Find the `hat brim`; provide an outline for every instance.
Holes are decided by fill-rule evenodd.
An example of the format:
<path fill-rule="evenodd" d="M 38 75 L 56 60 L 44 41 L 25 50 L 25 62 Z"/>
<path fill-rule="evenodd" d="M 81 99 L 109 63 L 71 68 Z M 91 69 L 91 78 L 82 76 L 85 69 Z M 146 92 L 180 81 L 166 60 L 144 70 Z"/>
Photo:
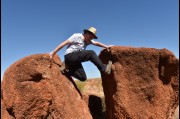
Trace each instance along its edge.
<path fill-rule="evenodd" d="M 95 34 L 90 31 L 86 29 L 82 30 L 84 31 L 84 33 L 88 32 L 94 35 L 94 39 L 98 39 L 98 38 Z"/>

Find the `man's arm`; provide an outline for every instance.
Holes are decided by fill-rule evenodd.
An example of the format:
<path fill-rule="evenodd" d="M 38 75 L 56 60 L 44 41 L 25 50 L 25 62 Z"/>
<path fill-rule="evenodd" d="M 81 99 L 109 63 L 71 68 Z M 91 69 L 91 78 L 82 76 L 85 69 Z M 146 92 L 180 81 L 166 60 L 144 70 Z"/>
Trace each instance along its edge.
<path fill-rule="evenodd" d="M 59 45 L 51 52 L 49 54 L 51 59 L 60 49 L 61 49 L 66 45 L 70 43 L 70 41 L 68 40 L 66 40 Z"/>
<path fill-rule="evenodd" d="M 105 48 L 109 48 L 110 47 L 102 43 L 96 41 L 92 41 L 92 43 L 93 45 Z"/>

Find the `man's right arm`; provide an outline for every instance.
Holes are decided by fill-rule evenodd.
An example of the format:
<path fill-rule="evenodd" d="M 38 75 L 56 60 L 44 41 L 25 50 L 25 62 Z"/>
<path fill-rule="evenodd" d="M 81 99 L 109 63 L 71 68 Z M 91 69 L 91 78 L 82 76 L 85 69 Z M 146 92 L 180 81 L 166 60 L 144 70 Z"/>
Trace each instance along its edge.
<path fill-rule="evenodd" d="M 65 41 L 58 45 L 53 51 L 49 53 L 51 59 L 52 58 L 53 58 L 54 55 L 61 49 L 66 45 L 70 43 L 70 41 L 69 40 L 65 40 Z"/>

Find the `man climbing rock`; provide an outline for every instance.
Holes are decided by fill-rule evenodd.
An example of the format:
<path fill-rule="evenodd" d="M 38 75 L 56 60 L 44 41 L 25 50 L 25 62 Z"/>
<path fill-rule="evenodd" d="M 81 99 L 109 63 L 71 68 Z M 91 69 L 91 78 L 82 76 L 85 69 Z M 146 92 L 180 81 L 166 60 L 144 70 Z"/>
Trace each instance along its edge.
<path fill-rule="evenodd" d="M 81 63 L 83 62 L 90 61 L 98 68 L 101 73 L 111 74 L 111 67 L 112 63 L 110 60 L 107 65 L 102 63 L 102 62 L 97 55 L 93 50 L 85 50 L 88 45 L 92 44 L 96 46 L 102 47 L 108 49 L 111 47 L 99 42 L 93 40 L 93 39 L 97 39 L 96 33 L 96 29 L 93 27 L 88 28 L 90 29 L 84 29 L 84 33 L 76 33 L 56 47 L 53 51 L 49 53 L 51 59 L 54 55 L 56 53 L 66 45 L 68 45 L 64 56 L 65 61 L 63 63 L 60 69 L 62 73 L 63 73 L 67 72 L 70 75 L 82 81 L 85 81 L 87 78 L 86 74 L 83 67 Z"/>

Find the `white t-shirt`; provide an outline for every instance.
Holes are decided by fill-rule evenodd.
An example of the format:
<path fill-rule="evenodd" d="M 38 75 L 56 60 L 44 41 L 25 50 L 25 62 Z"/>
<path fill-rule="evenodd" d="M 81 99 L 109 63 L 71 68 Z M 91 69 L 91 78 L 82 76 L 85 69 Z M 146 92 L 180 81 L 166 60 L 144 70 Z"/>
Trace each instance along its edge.
<path fill-rule="evenodd" d="M 73 34 L 70 38 L 67 39 L 71 42 L 70 43 L 67 47 L 66 52 L 65 50 L 65 55 L 67 55 L 67 54 L 79 51 L 85 50 L 87 46 L 88 45 L 94 43 L 92 42 L 96 42 L 92 40 L 88 43 L 87 44 L 84 40 L 84 37 L 82 33 L 77 33 Z"/>

